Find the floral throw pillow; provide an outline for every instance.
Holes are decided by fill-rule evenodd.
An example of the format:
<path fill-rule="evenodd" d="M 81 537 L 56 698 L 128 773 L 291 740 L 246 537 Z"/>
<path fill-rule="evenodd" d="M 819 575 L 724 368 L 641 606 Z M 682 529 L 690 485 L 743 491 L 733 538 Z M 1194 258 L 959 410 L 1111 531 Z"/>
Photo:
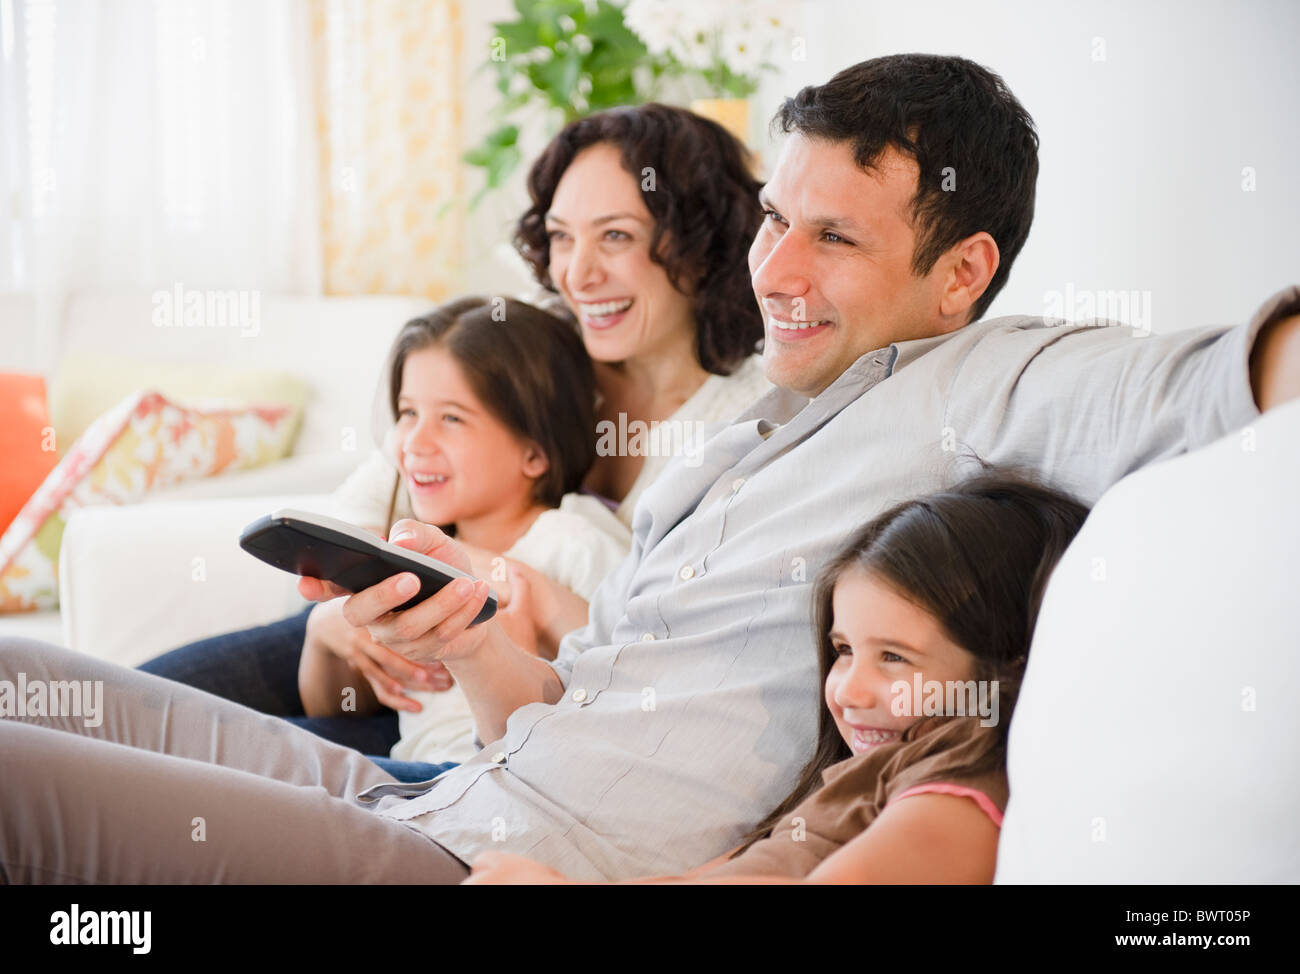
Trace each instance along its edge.
<path fill-rule="evenodd" d="M 83 506 L 139 502 L 151 490 L 217 474 L 255 467 L 280 459 L 288 454 L 298 427 L 298 408 L 275 405 L 200 410 L 175 404 L 156 392 L 140 392 L 129 397 L 92 423 L 27 502 L 0 539 L 0 613 L 34 611 L 58 606 L 58 556 L 63 530 L 73 511 Z"/>

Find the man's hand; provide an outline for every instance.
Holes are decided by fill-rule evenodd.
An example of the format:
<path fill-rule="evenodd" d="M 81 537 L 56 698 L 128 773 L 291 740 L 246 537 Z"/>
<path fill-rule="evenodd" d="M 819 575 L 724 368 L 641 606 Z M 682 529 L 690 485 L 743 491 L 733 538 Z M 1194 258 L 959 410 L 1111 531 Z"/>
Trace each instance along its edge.
<path fill-rule="evenodd" d="M 486 638 L 486 626 L 468 627 L 486 601 L 490 586 L 485 582 L 460 579 L 404 612 L 393 611 L 418 591 L 420 582 L 412 573 L 401 573 L 347 598 L 342 607 L 343 616 L 350 625 L 367 628 L 373 640 L 409 661 L 428 662 L 471 657 Z M 471 565 L 461 546 L 434 526 L 403 518 L 393 526 L 391 542 L 469 572 Z M 333 583 L 305 576 L 299 580 L 298 589 L 305 599 L 321 602 L 348 594 Z"/>
<path fill-rule="evenodd" d="M 515 645 L 545 659 L 555 659 L 561 638 L 569 632 L 584 627 L 588 621 L 588 603 L 569 589 L 523 562 L 474 546 L 460 543 L 460 547 L 467 553 L 475 576 L 489 580 L 498 600 L 499 611 L 495 618 Z"/>
<path fill-rule="evenodd" d="M 1293 315 L 1272 322 L 1263 328 L 1257 336 L 1250 360 L 1250 379 L 1257 407 L 1262 412 L 1300 396 L 1300 315 Z"/>
<path fill-rule="evenodd" d="M 463 881 L 462 885 L 550 884 L 569 884 L 573 882 L 562 874 L 548 867 L 522 856 L 498 852 L 484 852 L 474 860 L 470 877 Z"/>
<path fill-rule="evenodd" d="M 495 618 L 481 625 L 470 627 L 486 600 L 490 588 L 486 581 L 459 580 L 405 611 L 393 611 L 419 590 L 416 576 L 404 572 L 345 599 L 341 612 L 350 625 L 366 627 L 374 641 L 408 660 L 423 663 L 437 660 L 446 664 L 466 696 L 481 738 L 490 742 L 504 735 L 507 718 L 520 707 L 533 702 L 555 703 L 565 687 L 553 667 L 512 642 L 504 625 Z M 391 542 L 438 559 L 463 570 L 470 566 L 462 547 L 435 527 L 405 518 L 394 525 Z M 335 584 L 305 576 L 299 580 L 298 591 L 308 600 L 323 601 L 345 595 Z M 512 592 L 519 612 L 527 601 L 524 590 Z M 499 613 L 504 619 L 512 610 Z"/>
<path fill-rule="evenodd" d="M 352 626 L 343 615 L 343 600 L 335 599 L 314 607 L 308 618 L 304 648 L 304 660 L 300 668 L 300 694 L 310 715 L 331 715 L 338 712 L 339 678 L 337 667 L 328 666 L 327 657 L 337 658 L 365 677 L 377 701 L 397 710 L 420 711 L 421 705 L 406 695 L 405 690 L 439 691 L 449 689 L 454 681 L 441 663 L 414 663 L 375 641 L 366 629 Z"/>

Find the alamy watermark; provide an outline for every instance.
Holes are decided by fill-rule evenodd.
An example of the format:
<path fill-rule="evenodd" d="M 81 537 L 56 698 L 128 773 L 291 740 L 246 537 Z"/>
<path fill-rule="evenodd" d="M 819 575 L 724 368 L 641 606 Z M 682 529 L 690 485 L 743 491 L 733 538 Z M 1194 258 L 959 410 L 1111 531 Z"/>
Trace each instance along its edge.
<path fill-rule="evenodd" d="M 923 680 L 921 673 L 914 673 L 912 683 L 900 679 L 891 684 L 891 711 L 895 716 L 908 717 L 941 716 L 979 716 L 981 727 L 997 726 L 999 719 L 999 702 L 998 681 L 973 680 L 963 681 L 947 681 Z"/>
<path fill-rule="evenodd" d="M 687 467 L 698 467 L 702 461 L 700 454 L 706 424 L 702 421 L 671 420 L 647 422 L 639 419 L 629 420 L 627 414 L 620 412 L 616 423 L 612 420 L 599 420 L 596 429 L 598 437 L 596 451 L 598 456 L 642 456 L 669 457 L 683 455 Z"/>
<path fill-rule="evenodd" d="M 1067 283 L 1063 291 L 1052 290 L 1044 292 L 1044 317 L 1049 325 L 1070 325 L 1096 327 L 1132 326 L 1134 337 L 1145 337 L 1151 334 L 1151 292 L 1134 290 L 1099 290 L 1075 289 L 1072 283 Z"/>
<path fill-rule="evenodd" d="M 86 727 L 99 727 L 103 719 L 103 681 L 28 680 L 25 672 L 18 672 L 16 681 L 0 680 L 0 717 L 81 717 Z"/>
<path fill-rule="evenodd" d="M 67 911 L 57 911 L 51 914 L 50 943 L 56 945 L 129 945 L 135 954 L 148 954 L 151 949 L 151 911 L 130 910 L 110 911 L 81 910 L 79 904 L 73 903 Z"/>
<path fill-rule="evenodd" d="M 260 332 L 260 291 L 234 290 L 204 290 L 188 289 L 178 281 L 171 290 L 154 291 L 152 295 L 153 310 L 151 317 L 155 327 L 164 328 L 177 327 L 238 328 L 241 337 L 256 337 Z"/>

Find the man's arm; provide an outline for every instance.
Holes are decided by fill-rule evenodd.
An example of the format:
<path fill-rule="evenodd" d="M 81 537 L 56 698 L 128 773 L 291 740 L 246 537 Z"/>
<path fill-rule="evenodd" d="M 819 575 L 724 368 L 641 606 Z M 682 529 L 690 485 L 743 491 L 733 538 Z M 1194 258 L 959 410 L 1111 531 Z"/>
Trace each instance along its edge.
<path fill-rule="evenodd" d="M 609 572 L 591 595 L 590 606 L 532 568 L 515 575 L 516 600 L 502 615 L 518 612 L 539 620 L 541 643 L 557 645 L 554 661 L 531 660 L 543 667 L 531 666 L 526 670 L 512 662 L 520 650 L 510 646 L 504 632 L 499 632 L 474 656 L 447 665 L 466 692 L 482 740 L 489 741 L 505 735 L 505 720 L 516 707 L 535 700 L 553 704 L 562 696 L 576 661 L 588 648 L 608 643 L 627 603 L 640 558 L 641 546 L 635 538 L 631 549 L 614 570 Z M 563 600 L 545 595 L 545 586 L 566 592 L 571 600 L 566 613 Z M 519 679 L 509 687 L 499 686 L 497 674 L 508 670 Z M 503 710 L 496 700 L 504 694 L 507 704 L 517 700 L 513 707 Z M 561 624 L 571 620 L 574 626 L 565 630 Z"/>
<path fill-rule="evenodd" d="M 520 707 L 533 702 L 555 703 L 563 694 L 564 686 L 555 670 L 544 660 L 516 646 L 494 620 L 479 628 L 487 628 L 486 637 L 475 652 L 458 659 L 445 661 L 448 669 L 465 692 L 480 740 L 488 742 L 505 736 L 507 717 Z"/>
<path fill-rule="evenodd" d="M 1300 314 L 1294 314 L 1289 317 L 1281 318 L 1263 327 L 1257 337 L 1250 357 L 1250 373 L 1252 390 L 1259 410 L 1263 412 L 1300 396 Z"/>
<path fill-rule="evenodd" d="M 1127 327 L 1071 326 L 1039 328 L 999 327 L 995 321 L 965 354 L 950 390 L 946 425 L 984 461 L 1031 469 L 1090 504 L 1121 478 L 1151 463 L 1203 447 L 1257 421 L 1261 411 L 1300 394 L 1294 319 L 1300 312 L 1300 288 L 1292 287 L 1269 298 L 1245 325 L 1232 328 L 1205 328 L 1150 335 Z"/>

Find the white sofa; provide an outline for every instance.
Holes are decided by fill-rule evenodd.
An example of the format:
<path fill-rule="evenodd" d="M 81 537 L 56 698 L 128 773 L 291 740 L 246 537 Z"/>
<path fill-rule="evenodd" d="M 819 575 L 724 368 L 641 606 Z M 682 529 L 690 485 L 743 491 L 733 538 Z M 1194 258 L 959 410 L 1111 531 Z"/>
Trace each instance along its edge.
<path fill-rule="evenodd" d="M 998 883 L 1300 883 L 1300 774 L 1300 713 L 1294 702 L 1300 683 L 1300 604 L 1295 597 L 1300 568 L 1300 401 L 1292 401 L 1203 449 L 1138 470 L 1105 493 L 1054 572 L 1042 604 L 1027 671 L 1010 730 L 1008 768 L 1011 796 L 999 841 Z"/>
<path fill-rule="evenodd" d="M 231 328 L 160 328 L 153 325 L 149 292 L 80 294 L 68 302 L 55 336 L 38 336 L 32 299 L 0 295 L 0 371 L 40 371 L 52 387 L 60 358 L 68 353 L 109 355 L 156 363 L 201 364 L 292 372 L 310 384 L 312 394 L 291 456 L 267 467 L 189 483 L 155 493 L 139 505 L 80 510 L 67 525 L 60 560 L 61 611 L 0 616 L 0 636 L 21 635 L 48 640 L 129 665 L 198 638 L 280 618 L 302 605 L 292 577 L 260 564 L 237 547 L 241 526 L 278 505 L 328 511 L 328 496 L 373 448 L 373 419 L 381 371 L 393 337 L 403 323 L 434 304 L 421 297 L 302 298 L 262 295 L 258 333 L 246 336 Z"/>

